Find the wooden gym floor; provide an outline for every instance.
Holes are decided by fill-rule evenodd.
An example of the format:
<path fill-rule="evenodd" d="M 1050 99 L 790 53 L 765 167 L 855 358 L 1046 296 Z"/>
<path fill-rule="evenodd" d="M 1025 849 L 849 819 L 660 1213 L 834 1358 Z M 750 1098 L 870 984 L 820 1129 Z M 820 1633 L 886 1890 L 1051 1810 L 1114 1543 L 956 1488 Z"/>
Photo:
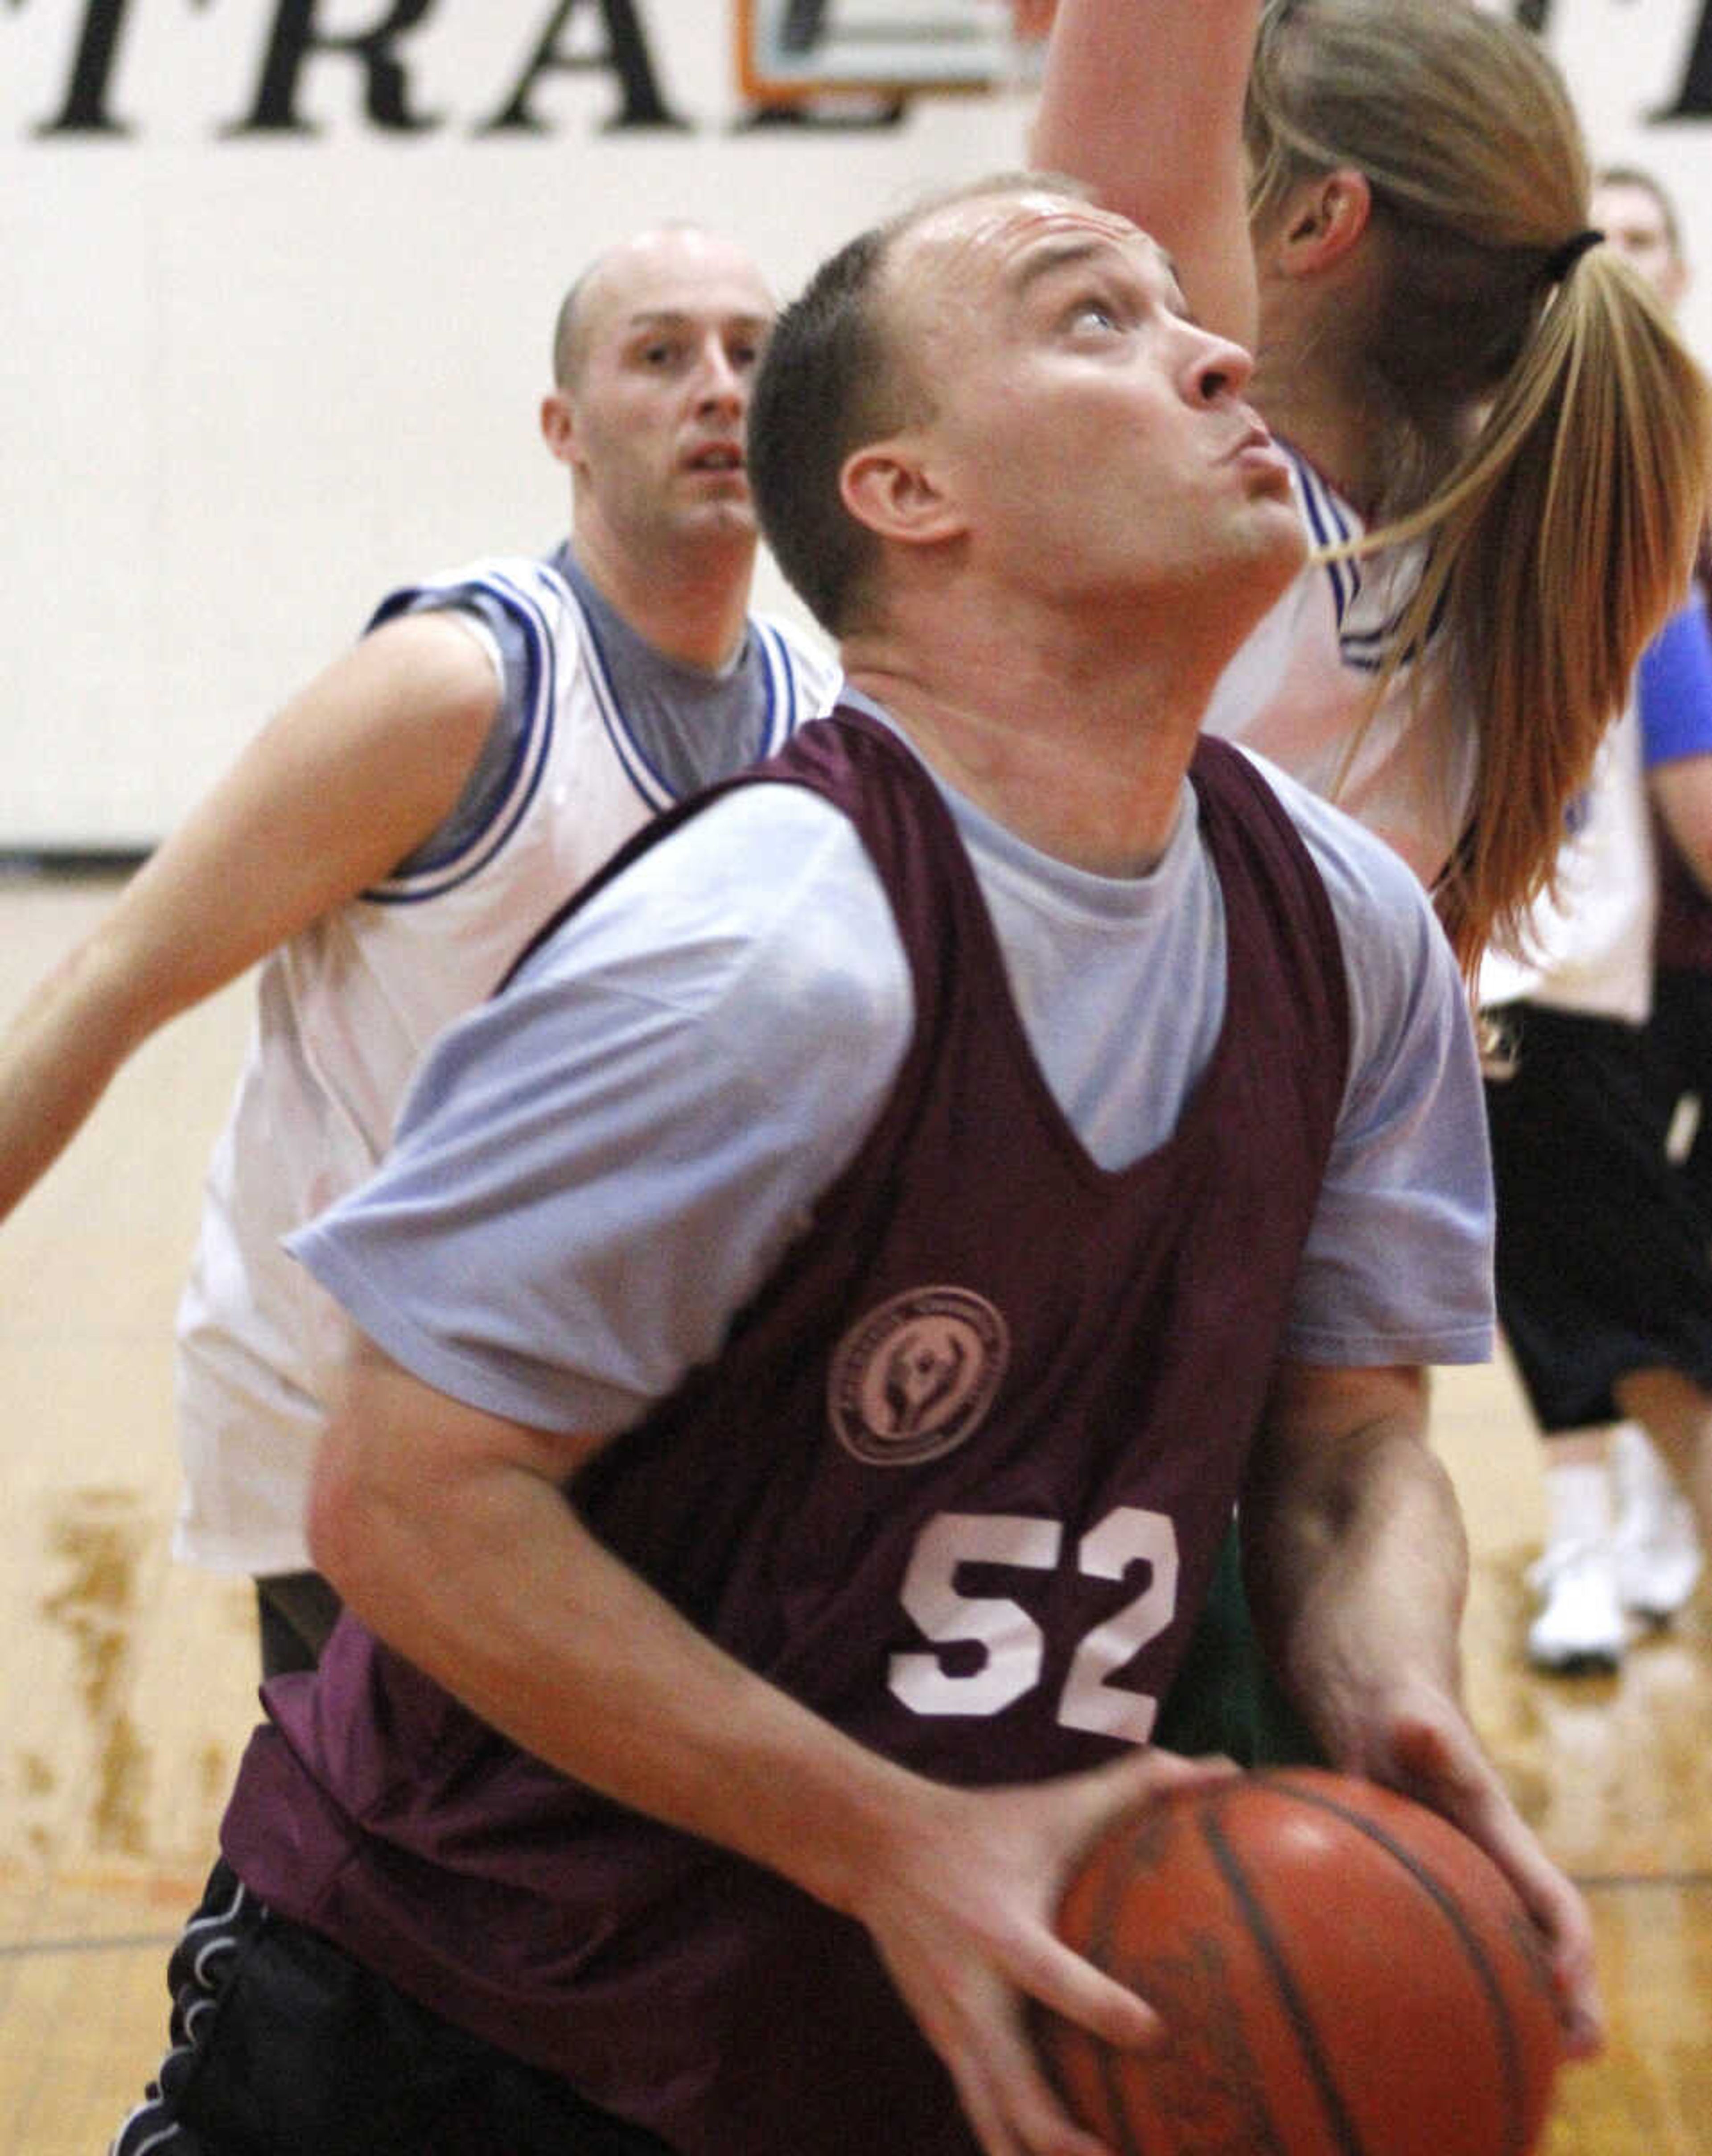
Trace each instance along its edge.
<path fill-rule="evenodd" d="M 0 1233 L 0 1384 L 8 1450 L 0 1584 L 0 2148 L 21 2156 L 98 2156 L 165 2048 L 164 1959 L 210 1860 L 223 1797 L 255 1712 L 254 1630 L 249 1586 L 172 1566 L 167 1548 L 175 1489 L 169 1352 L 172 1309 L 195 1229 L 201 1172 L 235 1075 L 249 1005 L 242 983 L 144 1047 L 69 1152 Z M 1475 1717 L 1530 1822 L 1588 1892 L 1599 1929 L 1612 2041 L 1605 2057 L 1566 2073 L 1548 2143 L 1550 2156 L 1712 2156 L 1712 1596 L 1705 1587 L 1675 1629 L 1638 1645 L 1617 1680 L 1542 1681 L 1520 1664 L 1527 1566 L 1540 1531 L 1537 1449 L 1509 1373 L 1501 1366 L 1439 1378 L 1434 1433 L 1463 1491 L 1478 1564 L 1467 1641 Z M 111 899 L 111 884 L 0 876 L 0 1018 Z"/>

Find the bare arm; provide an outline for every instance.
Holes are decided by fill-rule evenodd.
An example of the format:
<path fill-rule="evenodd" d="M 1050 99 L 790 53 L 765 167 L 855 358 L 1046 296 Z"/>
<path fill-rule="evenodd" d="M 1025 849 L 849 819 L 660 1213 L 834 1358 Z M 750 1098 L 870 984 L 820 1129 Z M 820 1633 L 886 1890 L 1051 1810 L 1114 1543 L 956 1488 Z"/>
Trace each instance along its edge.
<path fill-rule="evenodd" d="M 1426 1373 L 1413 1368 L 1329 1368 L 1289 1363 L 1279 1373 L 1244 1511 L 1245 1568 L 1259 1627 L 1292 1692 L 1337 1767 L 1389 1784 L 1442 1812 L 1489 1853 L 1510 1877 L 1547 1938 L 1563 2007 L 1566 2041 L 1577 2051 L 1597 2048 L 1600 2025 L 1589 1917 L 1580 1897 L 1526 1829 L 1469 1726 L 1461 1700 L 1458 1635 L 1467 1587 L 1467 1544 L 1459 1508 L 1448 1476 L 1425 1442 Z"/>
<path fill-rule="evenodd" d="M 498 690 L 491 667 L 478 644 L 452 621 L 424 613 L 391 623 L 361 641 L 285 706 L 132 880 L 105 918 L 37 988 L 0 1043 L 0 1220 L 20 1200 L 70 1141 L 126 1056 L 167 1020 L 214 992 L 290 936 L 383 876 L 441 823 L 456 803 L 497 711 Z"/>
<path fill-rule="evenodd" d="M 590 1435 L 554 1436 L 449 1400 L 365 1344 L 321 1448 L 310 1512 L 315 1560 L 364 1620 L 497 1728 L 552 1764 L 625 1803 L 767 1866 L 866 1926 L 901 1993 L 948 2066 L 988 2156 L 1098 2156 L 1100 2144 L 1069 2125 L 1043 2079 L 1026 2035 L 1021 1994 L 1032 1994 L 1120 2044 L 1147 2041 L 1156 2024 L 1140 2002 L 1061 1946 L 1049 1920 L 1073 1856 L 1107 1817 L 1164 1784 L 1210 1771 L 1146 1751 L 1099 1774 L 1028 1788 L 971 1793 L 927 1781 L 858 1744 L 725 1655 L 597 1542 L 565 1501 L 560 1486 L 601 1443 Z"/>
<path fill-rule="evenodd" d="M 1248 221 L 1242 121 L 1245 91 L 1261 0 L 1058 0 L 1030 149 L 1035 166 L 1069 174 L 1092 185 L 1101 200 L 1149 232 L 1172 256 L 1187 296 L 1203 325 L 1252 347 L 1257 325 L 1255 271 Z"/>
<path fill-rule="evenodd" d="M 1654 766 L 1648 773 L 1652 793 L 1672 843 L 1701 888 L 1712 896 L 1712 754 L 1687 756 Z"/>

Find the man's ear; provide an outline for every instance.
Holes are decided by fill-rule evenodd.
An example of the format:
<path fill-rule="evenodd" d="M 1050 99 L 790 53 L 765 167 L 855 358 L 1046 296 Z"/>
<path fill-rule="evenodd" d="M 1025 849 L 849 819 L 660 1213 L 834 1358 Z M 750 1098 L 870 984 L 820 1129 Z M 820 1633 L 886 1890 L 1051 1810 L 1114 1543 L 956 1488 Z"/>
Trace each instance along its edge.
<path fill-rule="evenodd" d="M 935 543 L 958 535 L 964 528 L 964 520 L 953 499 L 942 490 L 931 469 L 905 435 L 859 448 L 847 459 L 840 475 L 840 493 L 848 513 L 880 537 L 905 544 Z"/>
<path fill-rule="evenodd" d="M 1370 227 L 1372 208 L 1371 187 L 1366 176 L 1352 167 L 1340 167 L 1299 184 L 1287 202 L 1271 251 L 1274 266 L 1284 275 L 1305 275 L 1327 269 L 1344 259 Z"/>
<path fill-rule="evenodd" d="M 539 418 L 541 434 L 551 454 L 557 460 L 568 465 L 574 464 L 577 454 L 577 438 L 574 414 L 569 400 L 563 392 L 556 389 L 543 397 L 540 408 Z"/>

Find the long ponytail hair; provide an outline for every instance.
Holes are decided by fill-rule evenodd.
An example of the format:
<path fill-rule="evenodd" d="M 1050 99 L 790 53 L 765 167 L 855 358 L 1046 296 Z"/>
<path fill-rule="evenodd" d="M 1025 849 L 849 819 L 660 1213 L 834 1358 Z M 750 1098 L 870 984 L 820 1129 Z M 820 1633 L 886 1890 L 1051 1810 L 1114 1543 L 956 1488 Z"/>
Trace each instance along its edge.
<path fill-rule="evenodd" d="M 1662 305 L 1629 267 L 1584 230 L 1591 180 L 1578 124 L 1556 68 L 1530 33 L 1466 0 L 1269 0 L 1259 28 L 1246 122 L 1257 234 L 1300 179 L 1348 165 L 1365 174 L 1389 275 L 1365 329 L 1362 362 L 1386 430 L 1387 486 L 1360 553 L 1412 542 L 1425 549 L 1422 576 L 1392 634 L 1377 691 L 1416 654 L 1415 692 L 1428 680 L 1476 715 L 1479 773 L 1469 821 L 1435 891 L 1442 918 L 1468 971 L 1489 939 L 1515 944 L 1532 902 L 1550 884 L 1570 803 L 1586 783 L 1602 732 L 1623 706 L 1641 651 L 1683 595 L 1712 489 L 1712 393 Z"/>

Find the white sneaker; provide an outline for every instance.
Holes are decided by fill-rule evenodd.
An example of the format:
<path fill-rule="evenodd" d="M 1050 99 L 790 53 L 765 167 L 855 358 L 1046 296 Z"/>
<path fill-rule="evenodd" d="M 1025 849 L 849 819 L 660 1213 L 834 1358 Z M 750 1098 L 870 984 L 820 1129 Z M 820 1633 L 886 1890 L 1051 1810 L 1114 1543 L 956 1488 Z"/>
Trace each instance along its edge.
<path fill-rule="evenodd" d="M 1704 1560 L 1692 1508 L 1642 1430 L 1625 1423 L 1614 1431 L 1609 1455 L 1616 1486 L 1618 1517 L 1612 1542 L 1619 1594 L 1624 1606 L 1656 1625 L 1668 1622 L 1688 1601 L 1702 1573 Z"/>
<path fill-rule="evenodd" d="M 1527 1655 L 1530 1664 L 1540 1670 L 1568 1675 L 1617 1671 L 1621 1663 L 1628 1632 L 1618 1594 L 1614 1558 L 1608 1544 L 1577 1541 L 1554 1543 L 1528 1573 L 1529 1584 L 1540 1594 L 1543 1604 L 1527 1632 Z"/>

